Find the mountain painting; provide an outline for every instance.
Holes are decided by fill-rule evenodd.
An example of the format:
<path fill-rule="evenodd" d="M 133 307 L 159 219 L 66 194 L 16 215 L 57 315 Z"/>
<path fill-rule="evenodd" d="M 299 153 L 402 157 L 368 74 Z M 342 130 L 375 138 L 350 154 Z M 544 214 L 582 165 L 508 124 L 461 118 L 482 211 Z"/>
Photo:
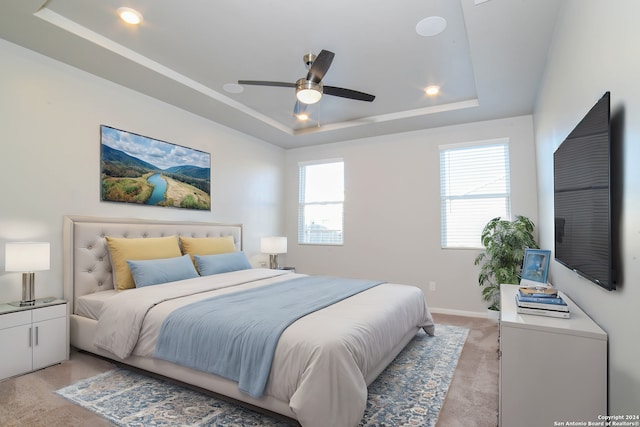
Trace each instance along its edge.
<path fill-rule="evenodd" d="M 210 181 L 210 169 L 211 161 L 210 154 L 200 151 L 101 125 L 101 201 L 132 203 L 181 208 L 205 210 L 211 210 Z"/>

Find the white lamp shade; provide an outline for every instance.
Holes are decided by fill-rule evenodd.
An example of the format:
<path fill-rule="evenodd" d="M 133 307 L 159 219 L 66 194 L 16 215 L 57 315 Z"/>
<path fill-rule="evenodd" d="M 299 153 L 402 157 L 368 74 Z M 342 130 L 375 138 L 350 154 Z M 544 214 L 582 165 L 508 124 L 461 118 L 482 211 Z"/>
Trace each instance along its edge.
<path fill-rule="evenodd" d="M 50 243 L 46 242 L 17 242 L 13 243 L 6 243 L 5 248 L 5 271 L 29 272 L 47 270 L 50 268 Z"/>
<path fill-rule="evenodd" d="M 265 237 L 261 238 L 261 252 L 269 254 L 281 254 L 287 252 L 287 237 L 270 236 L 272 237 Z"/>

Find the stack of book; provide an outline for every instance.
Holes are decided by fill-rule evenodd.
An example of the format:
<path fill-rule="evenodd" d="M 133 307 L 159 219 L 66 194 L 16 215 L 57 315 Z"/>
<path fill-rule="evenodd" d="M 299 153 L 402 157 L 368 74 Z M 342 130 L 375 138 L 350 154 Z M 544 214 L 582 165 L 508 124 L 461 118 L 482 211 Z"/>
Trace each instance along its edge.
<path fill-rule="evenodd" d="M 569 308 L 565 301 L 558 294 L 556 289 L 545 287 L 520 287 L 516 297 L 517 313 L 563 318 L 570 318 L 570 313 Z"/>

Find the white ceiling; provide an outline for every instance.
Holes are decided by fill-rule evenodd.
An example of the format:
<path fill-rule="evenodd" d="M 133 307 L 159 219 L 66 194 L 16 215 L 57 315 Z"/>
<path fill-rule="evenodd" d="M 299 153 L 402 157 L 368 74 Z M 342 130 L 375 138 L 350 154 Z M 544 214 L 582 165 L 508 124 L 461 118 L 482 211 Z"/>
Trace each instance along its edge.
<path fill-rule="evenodd" d="M 316 4 L 303 0 L 215 0 L 152 0 L 30 0 L 3 0 L 0 6 L 0 37 L 284 148 L 291 148 L 475 121 L 532 114 L 562 0 L 403 0 L 399 1 L 329 0 Z M 227 93 L 222 86 L 242 80 L 263 80 L 293 82 L 307 74 L 302 56 L 309 52 L 318 53 L 323 49 L 335 52 L 335 58 L 322 83 L 373 94 L 377 98 L 371 103 L 324 95 L 320 102 L 310 107 L 312 120 L 302 124 L 292 115 L 296 95 L 293 88 L 246 86 L 241 94 Z M 416 34 L 416 23 L 429 16 L 442 16 L 448 24 L 440 35 L 425 37 Z M 141 25 L 135 28 L 120 21 L 115 12 L 121 6 L 133 7 L 145 17 Z M 440 85 L 441 94 L 431 99 L 422 90 L 428 85 Z"/>

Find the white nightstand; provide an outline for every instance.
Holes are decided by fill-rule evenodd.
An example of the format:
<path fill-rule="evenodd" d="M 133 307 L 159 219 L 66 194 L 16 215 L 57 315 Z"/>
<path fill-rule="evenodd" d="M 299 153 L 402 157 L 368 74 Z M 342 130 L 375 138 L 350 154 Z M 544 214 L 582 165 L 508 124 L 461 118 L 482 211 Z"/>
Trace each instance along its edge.
<path fill-rule="evenodd" d="M 37 370 L 67 360 L 69 356 L 67 302 L 63 300 L 48 298 L 37 300 L 33 306 L 18 307 L 7 304 L 0 304 L 0 341 L 2 345 L 0 352 L 0 380 L 9 377 Z"/>

